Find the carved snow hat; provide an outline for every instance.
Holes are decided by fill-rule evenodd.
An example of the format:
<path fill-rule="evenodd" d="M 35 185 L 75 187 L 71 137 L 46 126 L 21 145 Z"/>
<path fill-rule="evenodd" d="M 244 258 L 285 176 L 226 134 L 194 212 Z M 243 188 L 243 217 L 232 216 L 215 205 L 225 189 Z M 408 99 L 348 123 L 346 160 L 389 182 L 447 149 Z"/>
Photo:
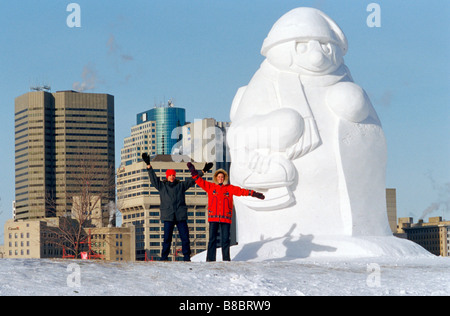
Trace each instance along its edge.
<path fill-rule="evenodd" d="M 262 56 L 266 56 L 269 49 L 276 45 L 293 40 L 304 40 L 317 39 L 334 43 L 342 49 L 343 55 L 345 55 L 348 49 L 348 43 L 344 34 L 338 25 L 329 17 L 321 11 L 314 8 L 305 7 L 301 7 L 292 10 L 281 17 L 273 26 L 267 37 L 264 41 L 261 51 Z"/>

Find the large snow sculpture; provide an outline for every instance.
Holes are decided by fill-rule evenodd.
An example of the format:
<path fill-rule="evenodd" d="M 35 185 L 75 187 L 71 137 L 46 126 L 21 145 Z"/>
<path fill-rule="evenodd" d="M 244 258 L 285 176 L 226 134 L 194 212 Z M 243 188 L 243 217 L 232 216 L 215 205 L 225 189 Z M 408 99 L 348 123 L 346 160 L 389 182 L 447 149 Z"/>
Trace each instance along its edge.
<path fill-rule="evenodd" d="M 311 8 L 297 8 L 287 13 L 276 22 L 263 44 L 261 52 L 266 58 L 247 86 L 239 89 L 234 99 L 231 111 L 232 124 L 229 130 L 228 137 L 232 161 L 231 170 L 231 180 L 233 184 L 264 192 L 267 200 L 261 201 L 245 198 L 236 198 L 237 234 L 239 245 L 277 238 L 297 236 L 391 236 L 386 209 L 385 189 L 386 143 L 380 121 L 368 97 L 362 88 L 354 83 L 343 58 L 348 48 L 346 37 L 336 23 L 321 11 Z"/>

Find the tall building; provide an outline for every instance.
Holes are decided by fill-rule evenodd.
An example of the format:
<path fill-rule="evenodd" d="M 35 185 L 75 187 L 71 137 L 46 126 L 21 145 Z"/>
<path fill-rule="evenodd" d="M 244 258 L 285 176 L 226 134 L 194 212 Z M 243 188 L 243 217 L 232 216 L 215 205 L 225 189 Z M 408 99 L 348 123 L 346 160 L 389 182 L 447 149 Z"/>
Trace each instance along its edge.
<path fill-rule="evenodd" d="M 396 193 L 396 189 L 394 188 L 387 188 L 386 191 L 386 198 L 387 212 L 389 224 L 391 229 L 392 233 L 396 233 L 397 231 L 397 214 Z"/>
<path fill-rule="evenodd" d="M 107 94 L 80 93 L 72 91 L 62 91 L 54 93 L 43 91 L 27 93 L 16 98 L 15 103 L 15 219 L 20 220 L 38 219 L 63 216 L 71 212 L 73 197 L 80 195 L 83 190 L 102 196 L 102 200 L 106 203 L 115 199 L 114 174 L 115 155 L 114 130 L 114 97 Z"/>
<path fill-rule="evenodd" d="M 97 258 L 105 260 L 135 260 L 135 231 L 131 228 L 115 228 L 115 161 L 114 96 L 106 94 L 80 93 L 73 91 L 63 91 L 52 93 L 45 91 L 37 91 L 18 96 L 15 101 L 15 179 L 16 199 L 13 205 L 13 219 L 5 224 L 5 245 L 4 253 L 7 258 L 49 258 L 74 256 L 73 248 L 83 244 L 80 249 Z M 80 227 L 84 230 L 77 236 L 72 232 L 72 227 Z"/>
<path fill-rule="evenodd" d="M 141 157 L 142 153 L 148 153 L 151 157 L 156 156 L 157 151 L 156 148 L 156 121 L 146 121 L 131 128 L 131 136 L 124 138 L 124 145 L 121 151 L 121 167 L 127 166 L 141 161 Z"/>
<path fill-rule="evenodd" d="M 172 154 L 172 150 L 174 147 L 180 140 L 178 136 L 177 129 L 185 125 L 186 117 L 185 109 L 181 108 L 175 107 L 171 101 L 169 101 L 167 107 L 156 107 L 148 111 L 137 114 L 137 126 L 150 121 L 155 122 L 156 155 L 168 155 Z"/>
<path fill-rule="evenodd" d="M 121 166 L 127 166 L 141 161 L 141 156 L 143 152 L 147 153 L 151 156 L 162 155 L 168 155 L 172 154 L 172 149 L 178 144 L 180 139 L 178 129 L 185 124 L 185 109 L 173 107 L 173 105 L 170 101 L 167 107 L 159 107 L 137 114 L 136 121 L 136 125 L 131 128 L 131 136 L 124 138 L 124 146 L 121 150 Z"/>
<path fill-rule="evenodd" d="M 16 219 L 42 218 L 50 216 L 50 208 L 46 199 L 47 193 L 54 191 L 55 185 L 55 151 L 56 145 L 54 141 L 54 98 L 52 94 L 45 92 L 31 92 L 23 95 L 15 99 L 15 191 L 16 215 Z"/>

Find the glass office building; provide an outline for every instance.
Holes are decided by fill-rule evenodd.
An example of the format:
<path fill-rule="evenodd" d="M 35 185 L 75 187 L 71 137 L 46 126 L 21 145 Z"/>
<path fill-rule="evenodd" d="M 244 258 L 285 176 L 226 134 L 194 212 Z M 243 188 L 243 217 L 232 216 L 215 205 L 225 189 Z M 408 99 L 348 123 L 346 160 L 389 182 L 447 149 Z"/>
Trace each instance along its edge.
<path fill-rule="evenodd" d="M 137 124 L 139 125 L 149 121 L 156 121 L 156 151 L 157 155 L 168 155 L 172 154 L 172 150 L 177 143 L 181 140 L 181 128 L 179 131 L 177 128 L 184 126 L 186 118 L 185 109 L 174 107 L 172 107 L 170 102 L 168 107 L 162 107 L 154 108 L 148 111 L 137 114 Z"/>

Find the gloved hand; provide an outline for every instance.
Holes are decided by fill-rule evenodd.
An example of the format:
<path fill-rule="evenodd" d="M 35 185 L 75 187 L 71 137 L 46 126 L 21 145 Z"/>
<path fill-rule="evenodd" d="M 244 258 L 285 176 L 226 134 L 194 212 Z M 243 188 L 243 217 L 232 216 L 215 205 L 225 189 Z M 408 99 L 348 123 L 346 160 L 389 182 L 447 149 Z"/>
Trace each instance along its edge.
<path fill-rule="evenodd" d="M 147 153 L 143 153 L 142 156 L 143 161 L 148 165 L 150 165 L 150 157 Z"/>
<path fill-rule="evenodd" d="M 195 167 L 191 162 L 188 162 L 187 164 L 187 168 L 188 167 L 190 172 L 191 172 L 192 177 L 194 177 L 198 176 L 198 172 Z"/>
<path fill-rule="evenodd" d="M 254 191 L 251 191 L 250 195 L 253 197 L 263 200 L 265 199 L 265 198 L 264 194 Z"/>
<path fill-rule="evenodd" d="M 209 171 L 213 167 L 213 163 L 206 163 L 202 171 L 205 173 Z"/>

